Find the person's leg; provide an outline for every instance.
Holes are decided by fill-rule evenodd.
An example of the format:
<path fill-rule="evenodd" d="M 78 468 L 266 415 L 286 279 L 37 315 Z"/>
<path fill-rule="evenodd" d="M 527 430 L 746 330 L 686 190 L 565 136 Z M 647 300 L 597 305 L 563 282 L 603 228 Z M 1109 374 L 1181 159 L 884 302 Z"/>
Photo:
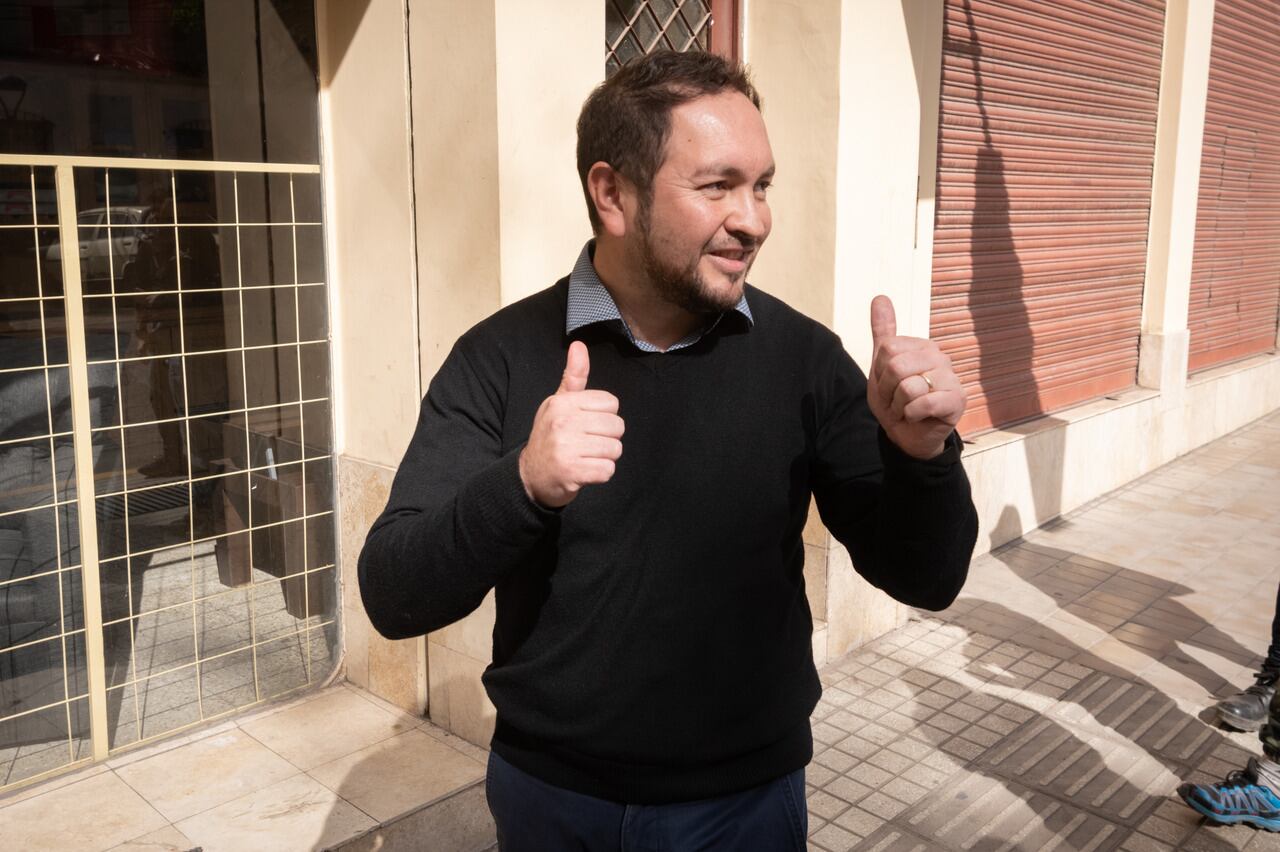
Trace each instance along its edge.
<path fill-rule="evenodd" d="M 695 850 L 790 852 L 807 849 L 807 813 L 803 770 L 798 770 L 774 781 L 738 794 L 686 803 L 644 807 L 629 807 L 623 828 L 624 848 L 629 852 L 660 850 L 664 852 L 691 852 Z"/>
<path fill-rule="evenodd" d="M 1222 700 L 1217 706 L 1218 719 L 1227 727 L 1243 731 L 1259 730 L 1267 719 L 1269 705 L 1276 692 L 1276 685 L 1280 677 L 1280 587 L 1278 587 L 1276 605 L 1274 613 L 1268 654 L 1259 671 L 1254 675 L 1255 683 L 1239 693 Z"/>
<path fill-rule="evenodd" d="M 625 806 L 555 787 L 522 771 L 491 751 L 486 780 L 486 797 L 496 825 L 500 852 L 545 852 L 549 850 L 580 850 L 584 852 L 619 852 Z"/>
<path fill-rule="evenodd" d="M 1211 821 L 1220 824 L 1245 823 L 1271 831 L 1280 831 L 1280 761 L 1280 695 L 1273 694 L 1268 705 L 1268 715 L 1259 733 L 1264 755 L 1261 759 L 1250 758 L 1245 768 L 1231 772 L 1224 781 L 1208 785 L 1184 784 L 1178 788 L 1178 793 L 1188 805 Z"/>

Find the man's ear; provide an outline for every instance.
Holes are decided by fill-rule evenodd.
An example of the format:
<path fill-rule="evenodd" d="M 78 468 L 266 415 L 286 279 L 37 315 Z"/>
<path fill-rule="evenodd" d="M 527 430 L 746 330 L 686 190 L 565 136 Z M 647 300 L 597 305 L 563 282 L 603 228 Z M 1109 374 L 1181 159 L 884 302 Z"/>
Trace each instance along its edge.
<path fill-rule="evenodd" d="M 634 209 L 635 191 L 631 183 L 607 163 L 601 161 L 595 163 L 587 173 L 587 187 L 601 222 L 602 232 L 614 237 L 621 237 L 625 235 L 631 213 Z"/>

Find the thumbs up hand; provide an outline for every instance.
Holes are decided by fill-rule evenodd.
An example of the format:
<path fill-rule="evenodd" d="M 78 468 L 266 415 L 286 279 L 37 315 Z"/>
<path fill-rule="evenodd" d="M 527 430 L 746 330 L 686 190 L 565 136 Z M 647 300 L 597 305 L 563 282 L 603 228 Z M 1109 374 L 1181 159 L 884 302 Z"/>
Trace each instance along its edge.
<path fill-rule="evenodd" d="M 529 439 L 519 458 L 519 473 L 529 498 L 545 508 L 558 508 L 566 505 L 576 497 L 582 486 L 607 482 L 615 473 L 615 463 L 622 453 L 623 420 L 618 415 L 619 402 L 615 396 L 605 391 L 586 389 L 589 372 L 589 355 L 585 343 L 577 341 L 570 344 L 565 370 L 558 388 L 554 394 L 543 401 L 536 414 Z"/>
<path fill-rule="evenodd" d="M 871 410 L 891 440 L 908 455 L 922 459 L 932 458 L 943 451 L 946 440 L 963 414 L 966 406 L 966 394 L 951 366 L 950 358 L 931 340 L 897 335 L 896 318 L 891 300 L 881 294 L 872 301 L 871 318 L 874 353 L 868 377 L 867 397 Z"/>

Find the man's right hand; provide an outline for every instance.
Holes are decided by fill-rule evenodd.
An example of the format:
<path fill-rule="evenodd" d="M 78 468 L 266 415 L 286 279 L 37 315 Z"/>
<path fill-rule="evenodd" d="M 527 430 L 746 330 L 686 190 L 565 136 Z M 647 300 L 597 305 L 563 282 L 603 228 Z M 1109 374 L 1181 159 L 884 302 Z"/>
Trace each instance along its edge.
<path fill-rule="evenodd" d="M 607 482 L 614 475 L 615 463 L 622 453 L 623 420 L 618 415 L 619 402 L 615 396 L 605 391 L 586 389 L 589 371 L 589 357 L 586 344 L 575 340 L 569 347 L 566 366 L 560 385 L 555 394 L 545 399 L 536 413 L 529 440 L 519 457 L 519 471 L 526 493 L 532 501 L 546 508 L 562 508 L 574 499 L 582 486 Z"/>

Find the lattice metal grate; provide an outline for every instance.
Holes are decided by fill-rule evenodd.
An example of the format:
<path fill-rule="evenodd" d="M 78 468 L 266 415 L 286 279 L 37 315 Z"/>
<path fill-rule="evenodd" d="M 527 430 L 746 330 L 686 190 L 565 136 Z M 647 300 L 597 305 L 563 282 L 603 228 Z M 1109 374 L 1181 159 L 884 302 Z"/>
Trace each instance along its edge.
<path fill-rule="evenodd" d="M 606 74 L 610 75 L 630 59 L 660 49 L 669 49 L 681 52 L 692 50 L 711 50 L 711 33 L 713 22 L 711 3 L 706 0 L 606 0 Z"/>

